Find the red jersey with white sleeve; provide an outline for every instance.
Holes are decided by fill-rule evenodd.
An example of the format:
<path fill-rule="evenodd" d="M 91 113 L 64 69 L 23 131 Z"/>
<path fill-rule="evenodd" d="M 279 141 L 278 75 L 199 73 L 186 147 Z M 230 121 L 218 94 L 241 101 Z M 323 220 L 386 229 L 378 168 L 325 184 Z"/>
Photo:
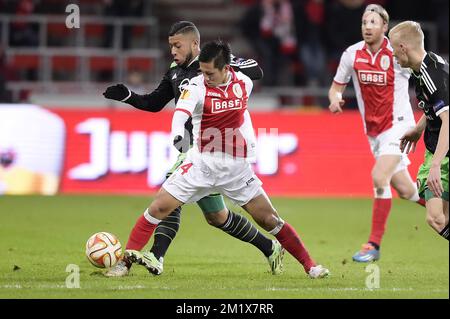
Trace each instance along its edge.
<path fill-rule="evenodd" d="M 190 84 L 182 94 L 176 106 L 175 112 L 183 112 L 192 117 L 194 146 L 200 153 L 215 153 L 219 152 L 226 153 L 234 157 L 245 158 L 248 160 L 254 160 L 256 153 L 256 141 L 250 116 L 247 107 L 248 99 L 253 87 L 253 84 L 249 77 L 240 72 L 236 72 L 232 69 L 229 70 L 229 80 L 225 84 L 215 87 L 208 87 L 202 74 L 190 80 Z"/>
<path fill-rule="evenodd" d="M 373 55 L 363 40 L 347 48 L 342 55 L 338 69 L 333 81 L 342 85 L 347 85 L 352 78 L 358 103 L 358 107 L 362 116 L 366 133 L 369 137 L 375 137 L 389 129 L 395 125 L 402 123 L 410 125 L 415 125 L 413 113 L 409 99 L 408 86 L 408 82 L 410 75 L 410 70 L 401 68 L 395 60 L 393 56 L 393 50 L 388 39 L 385 37 L 381 48 Z"/>

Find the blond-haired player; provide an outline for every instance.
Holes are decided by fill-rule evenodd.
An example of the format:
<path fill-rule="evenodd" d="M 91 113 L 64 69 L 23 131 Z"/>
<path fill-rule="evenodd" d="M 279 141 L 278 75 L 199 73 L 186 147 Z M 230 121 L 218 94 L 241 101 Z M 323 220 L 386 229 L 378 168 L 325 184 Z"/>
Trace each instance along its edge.
<path fill-rule="evenodd" d="M 341 113 L 344 102 L 342 95 L 348 83 L 352 80 L 355 88 L 359 109 L 362 116 L 365 130 L 373 155 L 376 161 L 372 171 L 372 181 L 374 189 L 374 198 L 372 214 L 372 227 L 368 242 L 362 245 L 362 249 L 353 255 L 353 260 L 359 262 L 368 262 L 380 259 L 380 246 L 392 204 L 391 186 L 396 190 L 400 197 L 424 205 L 424 201 L 420 199 L 417 188 L 411 178 L 407 168 L 410 163 L 406 155 L 400 151 L 400 137 L 407 131 L 415 125 L 412 109 L 409 101 L 408 84 L 410 73 L 407 69 L 403 69 L 394 61 L 392 48 L 385 34 L 388 30 L 389 16 L 385 9 L 381 6 L 372 4 L 366 7 L 362 20 L 361 28 L 363 40 L 347 48 L 342 55 L 336 75 L 329 91 L 330 111 L 334 113 Z"/>
<path fill-rule="evenodd" d="M 411 68 L 413 77 L 416 87 L 416 95 L 419 102 L 419 107 L 423 110 L 424 114 L 415 127 L 404 134 L 401 139 L 401 150 L 407 153 L 415 148 L 418 141 L 424 131 L 424 140 L 426 148 L 424 162 L 419 169 L 417 176 L 417 182 L 419 186 L 419 195 L 426 200 L 427 221 L 431 227 L 443 237 L 448 240 L 449 230 L 448 231 L 449 209 L 448 203 L 449 197 L 449 94 L 448 88 L 449 74 L 449 63 L 433 52 L 426 52 L 424 46 L 424 36 L 419 23 L 412 21 L 405 21 L 395 26 L 389 33 L 395 57 L 401 66 Z"/>

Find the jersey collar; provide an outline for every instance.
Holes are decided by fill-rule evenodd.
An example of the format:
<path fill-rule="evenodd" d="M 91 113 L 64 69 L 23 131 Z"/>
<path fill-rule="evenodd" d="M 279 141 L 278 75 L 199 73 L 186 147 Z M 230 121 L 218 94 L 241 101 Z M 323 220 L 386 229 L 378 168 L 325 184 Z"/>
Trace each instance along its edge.
<path fill-rule="evenodd" d="M 388 45 L 389 44 L 388 39 L 385 35 L 384 38 L 384 39 L 380 48 L 377 52 L 379 52 L 383 49 L 385 49 Z M 370 49 L 369 51 L 368 46 L 366 42 L 364 42 L 363 50 L 365 50 L 369 52 L 370 52 Z"/>
<path fill-rule="evenodd" d="M 417 78 L 421 76 L 422 74 L 420 70 L 423 68 L 427 68 L 426 67 L 425 59 L 426 60 L 428 56 L 428 54 L 429 53 L 425 52 L 424 56 L 423 56 L 419 71 L 420 72 L 413 71 L 415 70 L 411 69 L 411 73 L 416 77 L 417 77 Z"/>
<path fill-rule="evenodd" d="M 230 83 L 235 81 L 236 79 L 236 75 L 234 70 L 232 69 L 234 68 L 230 68 L 228 75 L 229 77 L 228 81 L 226 83 L 219 85 L 219 87 L 228 86 Z"/>
<path fill-rule="evenodd" d="M 188 67 L 190 67 L 194 62 L 198 61 L 199 57 L 200 56 L 196 56 L 187 66 Z"/>

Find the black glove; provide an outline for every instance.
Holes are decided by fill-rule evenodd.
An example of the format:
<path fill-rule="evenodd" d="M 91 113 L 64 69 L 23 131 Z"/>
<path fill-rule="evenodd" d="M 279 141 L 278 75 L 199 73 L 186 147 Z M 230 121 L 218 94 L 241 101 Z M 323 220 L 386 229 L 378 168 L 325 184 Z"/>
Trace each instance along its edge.
<path fill-rule="evenodd" d="M 131 96 L 131 92 L 125 85 L 121 84 L 115 84 L 117 85 L 109 86 L 103 94 L 105 98 L 111 99 L 119 101 L 122 101 L 128 97 Z"/>
<path fill-rule="evenodd" d="M 180 152 L 182 153 L 186 153 L 187 152 L 189 148 L 189 143 L 180 135 L 178 135 L 174 137 L 173 144 L 176 149 Z"/>

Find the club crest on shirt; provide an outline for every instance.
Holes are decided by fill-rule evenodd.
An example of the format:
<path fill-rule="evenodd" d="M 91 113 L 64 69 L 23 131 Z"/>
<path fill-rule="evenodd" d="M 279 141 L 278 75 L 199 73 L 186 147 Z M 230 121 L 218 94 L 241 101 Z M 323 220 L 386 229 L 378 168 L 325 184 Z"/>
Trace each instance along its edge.
<path fill-rule="evenodd" d="M 387 70 L 389 69 L 390 65 L 390 59 L 388 55 L 383 55 L 380 60 L 380 64 L 382 69 L 386 71 Z"/>
<path fill-rule="evenodd" d="M 235 83 L 232 88 L 233 92 L 237 98 L 242 98 L 243 93 L 241 87 L 238 83 Z"/>

